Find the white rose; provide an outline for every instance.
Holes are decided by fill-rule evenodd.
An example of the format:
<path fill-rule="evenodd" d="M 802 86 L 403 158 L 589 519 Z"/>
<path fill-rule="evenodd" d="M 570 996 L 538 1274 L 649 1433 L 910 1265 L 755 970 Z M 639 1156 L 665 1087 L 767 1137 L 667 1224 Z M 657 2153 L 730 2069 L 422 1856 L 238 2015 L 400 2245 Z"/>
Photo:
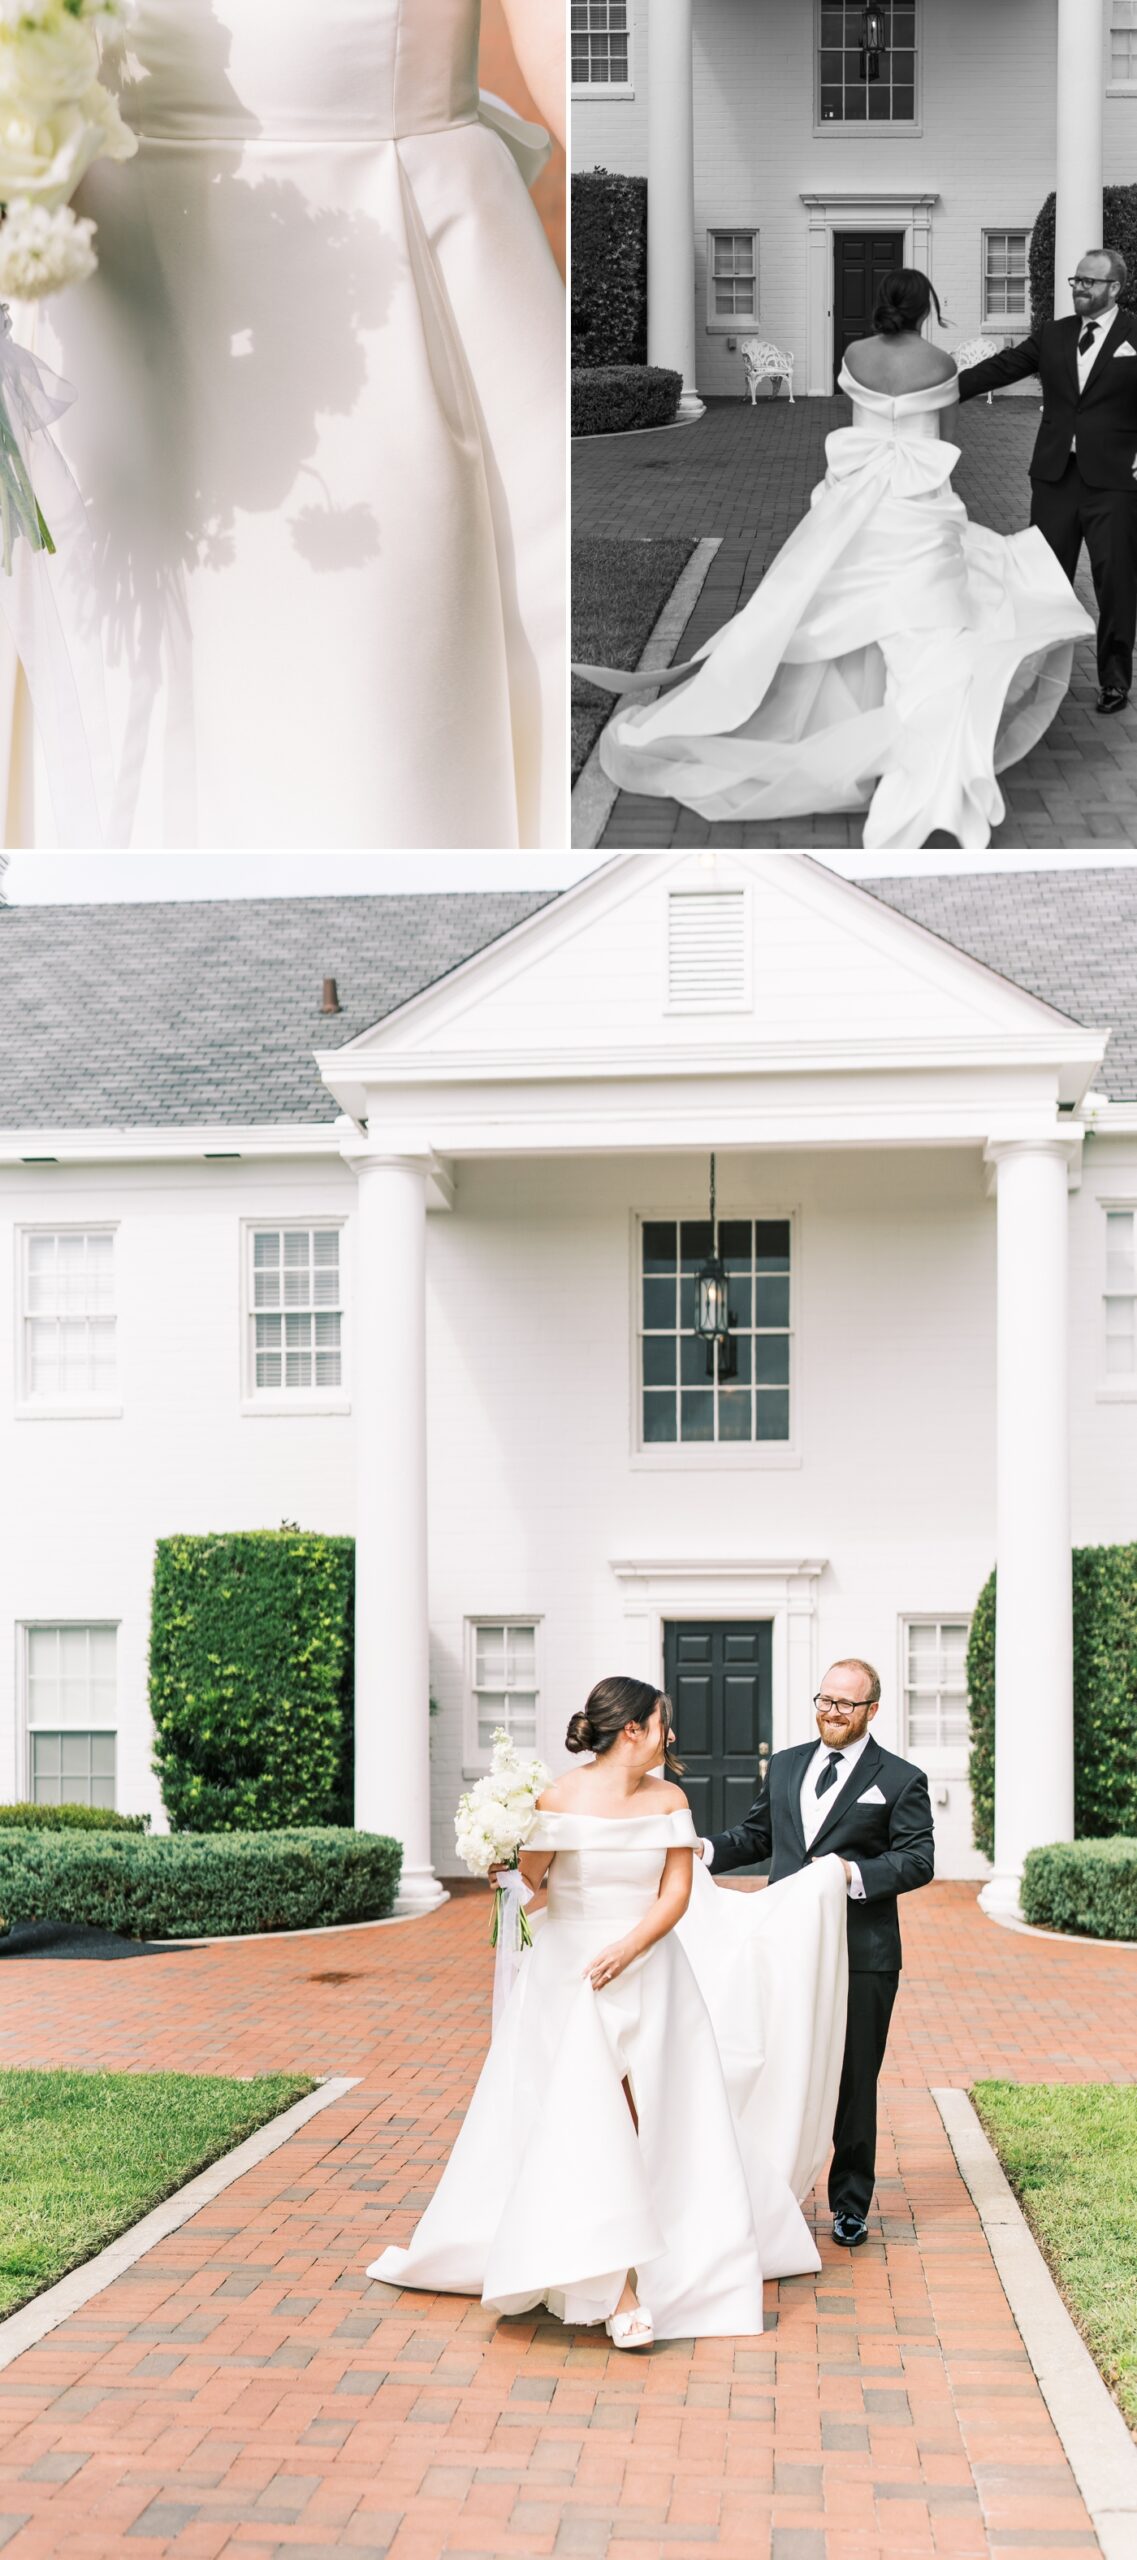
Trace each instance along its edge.
<path fill-rule="evenodd" d="M 104 149 L 103 127 L 90 123 L 78 108 L 68 105 L 36 121 L 17 113 L 8 103 L 0 100 L 0 200 L 10 204 L 17 198 L 55 208 L 67 204 L 84 174 Z"/>
<path fill-rule="evenodd" d="M 92 244 L 95 226 L 90 219 L 76 217 L 67 206 L 51 211 L 43 206 L 16 202 L 9 206 L 7 216 L 0 228 L 0 295 L 22 300 L 35 300 L 87 279 L 94 273 L 98 263 Z"/>
<path fill-rule="evenodd" d="M 99 61 L 97 40 L 89 25 L 65 11 L 45 25 L 0 29 L 0 106 L 11 105 L 31 115 L 50 113 L 53 106 L 77 102 L 97 78 Z"/>

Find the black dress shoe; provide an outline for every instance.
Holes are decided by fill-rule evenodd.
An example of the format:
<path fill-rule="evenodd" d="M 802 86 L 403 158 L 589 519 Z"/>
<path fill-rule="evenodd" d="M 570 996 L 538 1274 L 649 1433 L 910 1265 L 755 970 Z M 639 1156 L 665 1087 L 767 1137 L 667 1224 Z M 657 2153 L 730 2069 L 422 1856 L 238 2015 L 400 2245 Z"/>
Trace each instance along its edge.
<path fill-rule="evenodd" d="M 854 2248 L 867 2241 L 868 2231 L 867 2220 L 853 2211 L 838 2211 L 835 2215 L 833 2227 L 833 2239 L 843 2247 Z"/>
<path fill-rule="evenodd" d="M 1099 693 L 1096 706 L 1098 714 L 1107 715 L 1119 712 L 1125 707 L 1129 699 L 1128 689 L 1106 686 Z"/>

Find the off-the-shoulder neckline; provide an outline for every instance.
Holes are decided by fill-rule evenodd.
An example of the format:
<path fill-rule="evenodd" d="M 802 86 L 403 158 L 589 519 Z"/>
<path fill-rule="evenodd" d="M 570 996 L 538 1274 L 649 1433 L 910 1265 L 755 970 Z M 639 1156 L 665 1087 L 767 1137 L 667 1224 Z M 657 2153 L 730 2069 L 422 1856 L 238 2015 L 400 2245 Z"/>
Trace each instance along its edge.
<path fill-rule="evenodd" d="M 621 1823 L 632 1825 L 639 1823 L 682 1818 L 685 1813 L 691 1819 L 689 1804 L 682 1807 L 668 1807 L 657 1813 L 651 1813 L 640 1816 L 606 1816 L 565 1808 L 537 1808 L 537 1820 L 562 1819 L 585 1819 L 605 1823 Z"/>

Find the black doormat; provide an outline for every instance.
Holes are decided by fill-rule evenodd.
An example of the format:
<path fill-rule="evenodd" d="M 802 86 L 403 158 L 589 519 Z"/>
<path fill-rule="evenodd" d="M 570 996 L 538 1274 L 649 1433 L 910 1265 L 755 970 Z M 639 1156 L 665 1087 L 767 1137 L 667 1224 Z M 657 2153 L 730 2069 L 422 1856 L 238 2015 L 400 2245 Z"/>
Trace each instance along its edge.
<path fill-rule="evenodd" d="M 11 1957 L 107 1961 L 194 1951 L 183 1945 L 133 1940 L 103 1929 L 46 1922 L 36 1923 L 14 1923 L 7 1934 L 0 1937 L 0 1959 Z"/>

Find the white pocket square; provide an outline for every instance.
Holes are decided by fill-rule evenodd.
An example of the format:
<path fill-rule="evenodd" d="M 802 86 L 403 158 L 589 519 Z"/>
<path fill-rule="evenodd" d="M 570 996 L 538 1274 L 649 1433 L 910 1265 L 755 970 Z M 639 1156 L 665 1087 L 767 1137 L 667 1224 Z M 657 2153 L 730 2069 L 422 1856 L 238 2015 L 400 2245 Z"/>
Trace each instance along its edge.
<path fill-rule="evenodd" d="M 1127 343 L 1117 347 L 1114 351 L 1114 359 L 1137 356 L 1137 350 Z"/>
<path fill-rule="evenodd" d="M 879 1786 L 873 1785 L 862 1794 L 858 1801 L 864 1804 L 885 1804 L 886 1800 Z"/>

